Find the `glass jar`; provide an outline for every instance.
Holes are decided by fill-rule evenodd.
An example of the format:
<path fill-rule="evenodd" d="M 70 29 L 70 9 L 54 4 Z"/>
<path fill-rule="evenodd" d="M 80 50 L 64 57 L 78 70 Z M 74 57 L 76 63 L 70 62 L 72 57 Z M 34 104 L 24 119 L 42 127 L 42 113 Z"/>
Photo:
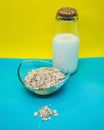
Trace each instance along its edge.
<path fill-rule="evenodd" d="M 62 8 L 58 10 L 56 16 L 57 26 L 56 33 L 53 39 L 53 63 L 55 67 L 56 65 L 59 69 L 60 67 L 62 68 L 66 71 L 70 72 L 70 74 L 74 73 L 77 69 L 78 65 L 78 59 L 79 45 L 80 41 L 78 33 L 78 15 L 76 10 L 72 8 L 66 7 L 68 8 Z"/>

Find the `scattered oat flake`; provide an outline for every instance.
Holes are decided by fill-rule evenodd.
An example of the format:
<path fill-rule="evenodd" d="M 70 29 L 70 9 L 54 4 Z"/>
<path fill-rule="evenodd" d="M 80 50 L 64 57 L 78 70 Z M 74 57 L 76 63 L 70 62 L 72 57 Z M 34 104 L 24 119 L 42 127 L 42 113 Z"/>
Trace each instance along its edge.
<path fill-rule="evenodd" d="M 53 114 L 53 116 L 60 116 L 58 115 L 60 114 L 57 113 Z"/>
<path fill-rule="evenodd" d="M 38 116 L 38 112 L 34 112 L 34 115 L 35 117 Z"/>
<path fill-rule="evenodd" d="M 39 115 L 41 119 L 41 120 L 45 121 L 50 120 L 52 116 L 59 116 L 59 115 L 56 109 L 53 110 L 46 105 L 44 106 L 37 111 L 39 112 L 34 112 L 34 115 L 35 117 Z"/>

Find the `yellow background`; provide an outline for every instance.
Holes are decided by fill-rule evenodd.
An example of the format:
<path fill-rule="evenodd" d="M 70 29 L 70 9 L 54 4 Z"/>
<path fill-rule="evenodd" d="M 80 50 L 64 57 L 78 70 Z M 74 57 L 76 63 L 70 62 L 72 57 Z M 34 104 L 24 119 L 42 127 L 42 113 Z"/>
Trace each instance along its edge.
<path fill-rule="evenodd" d="M 81 41 L 80 51 L 79 56 L 82 57 L 89 57 L 104 56 L 104 37 L 103 33 L 104 29 L 104 14 L 103 7 L 104 9 L 104 4 L 103 0 L 50 0 L 1 0 L 0 3 L 0 57 L 18 57 L 23 58 L 21 57 L 32 58 L 52 58 L 52 39 L 54 35 L 55 29 L 55 15 L 58 8 L 67 6 L 76 8 L 78 11 L 80 19 L 79 20 L 79 30 Z"/>

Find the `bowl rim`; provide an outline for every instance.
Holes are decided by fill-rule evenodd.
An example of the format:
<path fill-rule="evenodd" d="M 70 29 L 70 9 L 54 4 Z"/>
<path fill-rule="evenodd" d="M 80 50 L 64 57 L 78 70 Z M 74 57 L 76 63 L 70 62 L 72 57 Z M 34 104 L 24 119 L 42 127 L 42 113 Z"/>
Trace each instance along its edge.
<path fill-rule="evenodd" d="M 69 71 L 66 75 L 65 73 L 65 78 L 62 80 L 63 81 L 55 85 L 48 88 L 34 89 L 27 87 L 23 81 L 20 75 L 20 70 L 22 66 L 24 63 L 34 61 L 34 62 L 37 61 L 48 63 L 48 64 L 53 65 L 52 63 L 45 60 L 39 59 L 25 59 L 27 60 L 23 60 L 19 65 L 17 70 L 17 74 L 20 81 L 23 85 L 24 86 L 31 91 L 34 90 L 47 90 L 51 88 L 53 88 L 58 85 L 63 84 L 61 83 L 65 81 L 63 80 L 67 80 L 70 76 L 70 72 Z M 55 67 L 54 66 L 54 68 L 55 68 Z M 59 70 L 60 70 L 60 69 L 59 68 Z M 63 74 L 64 74 L 64 73 L 63 72 Z"/>

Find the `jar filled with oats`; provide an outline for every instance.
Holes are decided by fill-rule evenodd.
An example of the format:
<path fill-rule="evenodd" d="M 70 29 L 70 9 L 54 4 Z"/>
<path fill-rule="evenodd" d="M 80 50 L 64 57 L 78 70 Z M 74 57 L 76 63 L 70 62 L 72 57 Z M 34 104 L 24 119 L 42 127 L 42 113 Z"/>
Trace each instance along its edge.
<path fill-rule="evenodd" d="M 53 61 L 54 65 L 60 68 L 60 66 L 71 73 L 71 74 L 75 72 L 77 70 L 78 64 L 78 58 L 79 46 L 80 40 L 78 32 L 78 14 L 76 10 L 76 9 L 68 7 L 63 7 L 65 8 L 62 8 L 57 11 L 56 18 L 57 24 L 56 33 L 53 39 Z"/>

